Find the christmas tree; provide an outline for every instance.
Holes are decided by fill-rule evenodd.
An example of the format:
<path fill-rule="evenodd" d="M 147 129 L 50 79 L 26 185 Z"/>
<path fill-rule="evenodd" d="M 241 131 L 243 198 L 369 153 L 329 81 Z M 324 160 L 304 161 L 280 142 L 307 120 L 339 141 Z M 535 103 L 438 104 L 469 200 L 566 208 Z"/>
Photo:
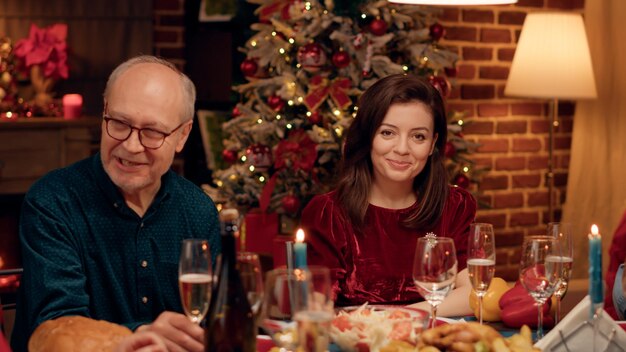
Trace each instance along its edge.
<path fill-rule="evenodd" d="M 331 190 L 341 155 L 342 137 L 359 109 L 356 104 L 361 93 L 380 78 L 397 73 L 411 73 L 427 77 L 444 97 L 448 96 L 455 73 L 456 53 L 439 44 L 445 30 L 437 21 L 438 10 L 431 7 L 396 5 L 381 1 L 359 3 L 345 1 L 342 7 L 332 1 L 248 0 L 259 5 L 255 13 L 260 19 L 250 27 L 256 32 L 241 49 L 247 56 L 239 68 L 249 82 L 233 87 L 242 97 L 232 112 L 232 118 L 223 124 L 224 140 L 222 159 L 229 166 L 214 173 L 217 192 L 213 196 L 245 211 L 253 207 L 260 207 L 262 211 L 270 211 L 295 216 L 313 195 Z M 470 160 L 463 156 L 473 146 L 462 138 L 462 117 L 453 113 L 449 127 L 450 136 L 446 151 L 451 180 L 466 188 L 471 184 Z"/>

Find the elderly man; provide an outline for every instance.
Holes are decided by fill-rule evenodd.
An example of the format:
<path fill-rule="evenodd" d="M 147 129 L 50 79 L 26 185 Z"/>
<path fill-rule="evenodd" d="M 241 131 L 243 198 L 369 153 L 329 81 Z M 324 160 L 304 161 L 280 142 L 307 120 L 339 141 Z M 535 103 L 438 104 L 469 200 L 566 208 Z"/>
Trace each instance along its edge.
<path fill-rule="evenodd" d="M 183 315 L 178 291 L 177 270 L 181 240 L 185 238 L 208 239 L 214 259 L 221 250 L 216 206 L 198 187 L 169 170 L 176 152 L 181 151 L 190 133 L 194 111 L 195 89 L 193 83 L 170 63 L 152 56 L 140 56 L 123 63 L 114 70 L 105 88 L 100 153 L 66 168 L 53 171 L 34 184 L 25 197 L 20 222 L 20 236 L 24 269 L 12 342 L 15 351 L 25 351 L 29 338 L 38 325 L 47 320 L 70 315 L 79 315 L 125 325 L 133 330 L 154 332 L 164 341 L 170 351 L 188 350 L 202 351 L 203 330 Z"/>

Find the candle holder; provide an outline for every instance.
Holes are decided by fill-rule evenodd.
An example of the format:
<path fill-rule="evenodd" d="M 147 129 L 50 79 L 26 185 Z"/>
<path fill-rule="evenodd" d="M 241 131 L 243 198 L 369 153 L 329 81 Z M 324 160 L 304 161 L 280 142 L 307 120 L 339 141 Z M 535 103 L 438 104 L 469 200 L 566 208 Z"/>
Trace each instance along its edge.
<path fill-rule="evenodd" d="M 598 309 L 593 316 L 589 317 L 589 311 L 593 305 L 589 296 L 586 296 L 575 308 L 540 341 L 535 344 L 535 347 L 547 352 L 597 351 L 616 352 L 626 352 L 625 348 L 626 344 L 626 332 L 607 314 L 602 314 L 602 308 Z"/>

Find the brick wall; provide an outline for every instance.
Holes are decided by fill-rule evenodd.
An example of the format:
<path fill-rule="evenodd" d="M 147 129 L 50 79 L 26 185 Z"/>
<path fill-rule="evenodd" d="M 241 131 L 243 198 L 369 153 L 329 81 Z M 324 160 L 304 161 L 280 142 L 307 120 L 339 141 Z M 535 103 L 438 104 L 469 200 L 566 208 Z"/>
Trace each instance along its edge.
<path fill-rule="evenodd" d="M 548 196 L 544 177 L 548 162 L 548 121 L 549 107 L 546 101 L 505 98 L 503 91 L 525 16 L 529 12 L 550 10 L 583 12 L 584 0 L 519 0 L 517 5 L 464 7 L 446 7 L 439 20 L 447 29 L 441 44 L 455 48 L 459 54 L 458 72 L 448 104 L 448 108 L 467 112 L 465 137 L 481 145 L 473 156 L 478 166 L 489 168 L 480 185 L 481 199 L 491 208 L 479 210 L 477 221 L 494 223 L 497 239 L 497 275 L 511 281 L 517 278 L 521 243 L 524 235 L 543 233 L 547 222 Z M 182 68 L 184 64 L 184 0 L 155 0 L 154 53 L 173 60 Z M 564 201 L 570 152 L 571 135 L 575 105 L 571 102 L 561 102 L 559 106 L 560 124 L 555 132 L 555 161 L 556 219 L 560 218 L 560 204 Z"/>
<path fill-rule="evenodd" d="M 185 63 L 184 54 L 184 8 L 185 0 L 154 0 L 154 39 L 153 54 L 168 59 L 173 62 L 181 69 L 183 68 Z"/>
<path fill-rule="evenodd" d="M 439 22 L 446 27 L 446 33 L 441 43 L 458 51 L 460 57 L 455 85 L 448 102 L 448 108 L 466 112 L 464 133 L 467 139 L 477 142 L 481 145 L 473 156 L 478 166 L 490 168 L 479 187 L 481 198 L 491 208 L 479 210 L 477 220 L 494 224 L 496 234 L 497 254 L 496 275 L 511 280 L 517 279 L 522 239 L 524 235 L 544 233 L 548 217 L 548 194 L 545 178 L 548 162 L 549 103 L 539 100 L 514 99 L 504 96 L 504 88 L 526 13 L 551 10 L 582 12 L 584 8 L 584 0 L 519 0 L 517 4 L 501 6 L 455 7 L 445 8 Z M 559 105 L 559 125 L 555 131 L 555 179 L 556 219 L 560 218 L 560 205 L 565 197 L 575 103 L 562 101 Z"/>

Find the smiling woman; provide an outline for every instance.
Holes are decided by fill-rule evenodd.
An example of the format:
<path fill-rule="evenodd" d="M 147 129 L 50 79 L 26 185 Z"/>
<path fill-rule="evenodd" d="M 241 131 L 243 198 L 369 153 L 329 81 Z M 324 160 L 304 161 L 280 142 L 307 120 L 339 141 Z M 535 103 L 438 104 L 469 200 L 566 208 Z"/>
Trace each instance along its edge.
<path fill-rule="evenodd" d="M 418 238 L 432 231 L 435 235 L 454 238 L 460 272 L 456 281 L 456 288 L 441 305 L 441 315 L 463 315 L 471 312 L 468 302 L 469 284 L 466 270 L 467 234 L 476 210 L 476 202 L 470 194 L 461 188 L 448 186 L 443 160 L 447 133 L 446 116 L 441 95 L 428 81 L 412 75 L 392 75 L 380 80 L 369 88 L 361 97 L 357 115 L 347 132 L 338 184 L 335 191 L 314 197 L 303 211 L 301 225 L 308 235 L 309 263 L 325 265 L 331 268 L 336 305 L 358 305 L 366 302 L 377 303 L 409 304 L 423 301 L 412 279 L 413 260 Z"/>

